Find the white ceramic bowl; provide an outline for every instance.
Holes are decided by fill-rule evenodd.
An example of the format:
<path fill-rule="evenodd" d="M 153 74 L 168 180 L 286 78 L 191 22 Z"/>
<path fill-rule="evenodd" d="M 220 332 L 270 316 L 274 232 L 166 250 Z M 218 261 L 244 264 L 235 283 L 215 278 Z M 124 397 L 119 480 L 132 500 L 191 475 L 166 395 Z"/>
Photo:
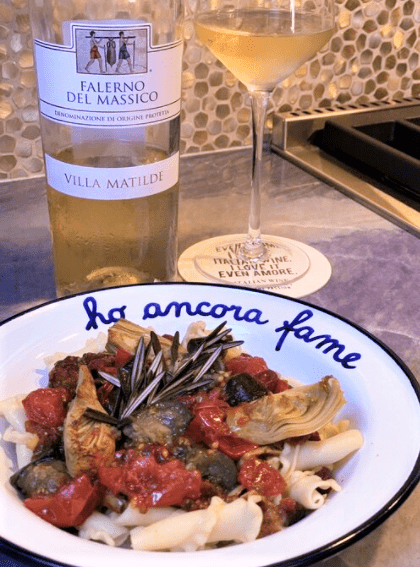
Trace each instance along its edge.
<path fill-rule="evenodd" d="M 137 567 L 142 564 L 158 567 L 212 567 L 233 561 L 242 567 L 260 567 L 274 564 L 285 567 L 306 565 L 331 555 L 370 532 L 394 511 L 409 495 L 419 480 L 420 428 L 419 388 L 415 379 L 401 361 L 381 343 L 360 328 L 339 317 L 304 302 L 268 293 L 232 287 L 200 284 L 154 284 L 109 289 L 54 301 L 8 320 L 0 328 L 0 400 L 47 384 L 44 357 L 59 351 L 70 353 L 82 348 L 88 338 L 96 336 L 122 315 L 144 326 L 152 326 L 161 333 L 183 332 L 192 321 L 202 319 L 211 329 L 225 319 L 236 338 L 245 340 L 244 349 L 251 354 L 264 357 L 270 367 L 307 383 L 312 383 L 327 375 L 333 374 L 340 382 L 348 402 L 341 412 L 364 435 L 364 446 L 345 463 L 336 476 L 344 490 L 330 496 L 326 505 L 303 520 L 279 533 L 250 543 L 194 553 L 143 552 L 114 548 L 77 538 L 46 523 L 24 508 L 15 492 L 2 484 L 0 488 L 0 533 L 6 552 L 11 551 L 32 564 L 52 565 L 63 564 L 80 567 Z M 12 447 L 5 447 L 10 456 Z"/>

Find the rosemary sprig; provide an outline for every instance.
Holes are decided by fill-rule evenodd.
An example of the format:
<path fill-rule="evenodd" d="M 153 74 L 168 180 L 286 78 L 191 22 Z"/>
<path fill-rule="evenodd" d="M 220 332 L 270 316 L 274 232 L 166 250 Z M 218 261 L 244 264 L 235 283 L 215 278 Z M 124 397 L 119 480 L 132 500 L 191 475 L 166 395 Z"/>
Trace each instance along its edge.
<path fill-rule="evenodd" d="M 157 402 L 170 400 L 190 393 L 210 385 L 214 382 L 211 372 L 216 362 L 225 350 L 241 345 L 244 341 L 237 341 L 229 340 L 231 329 L 224 329 L 226 321 L 217 327 L 207 336 L 190 341 L 188 348 L 188 354 L 180 356 L 180 344 L 178 331 L 174 336 L 169 354 L 169 360 L 165 361 L 164 354 L 157 335 L 152 331 L 147 346 L 142 336 L 139 341 L 133 360 L 124 367 L 118 370 L 117 377 L 101 371 L 99 373 L 102 377 L 120 389 L 113 411 L 112 416 L 89 409 L 84 413 L 87 417 L 118 426 L 134 413 Z"/>
<path fill-rule="evenodd" d="M 122 421 L 121 420 L 107 414 L 98 410 L 91 408 L 87 408 L 83 415 L 88 418 L 115 426 L 121 426 Z"/>

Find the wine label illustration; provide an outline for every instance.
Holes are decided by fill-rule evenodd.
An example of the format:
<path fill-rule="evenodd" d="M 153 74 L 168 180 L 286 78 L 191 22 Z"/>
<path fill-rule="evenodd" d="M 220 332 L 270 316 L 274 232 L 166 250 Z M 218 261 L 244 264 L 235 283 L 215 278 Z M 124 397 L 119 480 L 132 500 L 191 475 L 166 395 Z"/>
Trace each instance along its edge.
<path fill-rule="evenodd" d="M 107 22 L 64 22 L 63 27 L 64 45 L 54 44 L 34 39 L 37 68 L 49 71 L 38 74 L 38 86 L 41 116 L 57 122 L 77 126 L 101 128 L 116 128 L 151 125 L 171 120 L 180 114 L 182 41 L 156 46 L 152 44 L 152 29 L 151 24 L 137 22 L 128 24 L 123 21 Z"/>

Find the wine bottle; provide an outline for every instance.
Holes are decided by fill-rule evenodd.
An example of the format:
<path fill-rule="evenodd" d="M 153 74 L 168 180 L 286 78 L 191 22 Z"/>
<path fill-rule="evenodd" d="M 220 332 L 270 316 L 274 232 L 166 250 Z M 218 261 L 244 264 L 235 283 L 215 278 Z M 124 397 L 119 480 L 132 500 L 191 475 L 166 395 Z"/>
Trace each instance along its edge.
<path fill-rule="evenodd" d="M 81 291 L 110 286 L 175 279 L 176 272 L 182 42 L 182 4 L 172 0 L 110 0 L 98 3 L 94 0 L 29 0 L 37 77 L 41 133 L 44 154 L 57 295 L 61 296 Z"/>

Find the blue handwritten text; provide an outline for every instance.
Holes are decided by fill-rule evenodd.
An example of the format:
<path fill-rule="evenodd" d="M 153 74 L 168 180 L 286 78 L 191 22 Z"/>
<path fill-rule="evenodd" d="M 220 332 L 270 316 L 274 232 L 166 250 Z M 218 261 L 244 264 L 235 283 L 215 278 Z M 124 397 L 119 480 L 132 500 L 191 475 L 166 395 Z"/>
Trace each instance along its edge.
<path fill-rule="evenodd" d="M 97 319 L 103 323 L 108 324 L 117 322 L 121 318 L 125 318 L 125 310 L 127 306 L 123 306 L 118 308 L 113 308 L 109 310 L 107 317 L 106 317 L 101 313 L 97 310 L 97 303 L 95 297 L 88 297 L 82 302 L 89 319 L 86 326 L 86 330 L 90 330 L 91 328 L 96 329 L 98 328 Z"/>
<path fill-rule="evenodd" d="M 324 349 L 321 351 L 325 354 L 333 351 L 333 359 L 338 362 L 346 369 L 352 369 L 357 367 L 352 363 L 361 359 L 361 354 L 357 353 L 350 353 L 342 356 L 346 347 L 340 343 L 337 339 L 332 338 L 329 334 L 316 335 L 315 330 L 309 326 L 298 326 L 313 317 L 313 311 L 306 309 L 298 314 L 291 322 L 284 321 L 282 326 L 275 329 L 276 332 L 282 332 L 276 346 L 276 351 L 280 351 L 288 334 L 293 333 L 296 338 L 302 340 L 306 343 L 317 343 L 315 349 Z"/>
<path fill-rule="evenodd" d="M 183 310 L 190 316 L 199 315 L 205 317 L 221 318 L 225 317 L 227 313 L 233 313 L 233 318 L 237 321 L 245 321 L 249 323 L 255 323 L 262 326 L 269 321 L 262 319 L 262 312 L 257 309 L 250 309 L 245 312 L 242 306 L 219 304 L 212 305 L 210 302 L 204 301 L 199 303 L 194 307 L 188 302 L 171 302 L 164 309 L 157 303 L 148 303 L 144 308 L 143 320 L 167 316 L 172 310 L 178 319 L 182 314 Z"/>

